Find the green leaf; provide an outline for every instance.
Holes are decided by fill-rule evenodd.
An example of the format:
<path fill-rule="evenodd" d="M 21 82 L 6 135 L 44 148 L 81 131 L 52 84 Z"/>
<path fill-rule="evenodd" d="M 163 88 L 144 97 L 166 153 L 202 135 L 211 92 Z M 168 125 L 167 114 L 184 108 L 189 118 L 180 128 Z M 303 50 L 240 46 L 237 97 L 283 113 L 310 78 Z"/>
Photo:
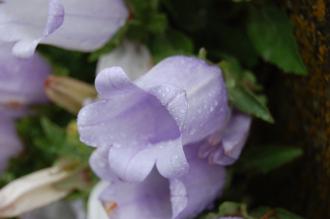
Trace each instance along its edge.
<path fill-rule="evenodd" d="M 295 147 L 271 146 L 262 146 L 258 147 L 248 148 L 242 155 L 241 159 L 238 164 L 238 170 L 246 172 L 251 171 L 263 173 L 267 173 L 286 164 L 295 159 L 299 157 L 303 154 L 303 150 L 301 148 Z"/>
<path fill-rule="evenodd" d="M 237 108 L 243 112 L 250 114 L 254 116 L 270 123 L 275 122 L 270 112 L 267 107 L 266 98 L 264 95 L 257 94 L 256 91 L 261 91 L 261 85 L 257 84 L 255 76 L 249 71 L 243 70 L 237 61 L 233 59 L 228 59 L 221 62 L 220 65 L 224 73 L 225 79 L 226 84 L 229 95 L 229 99 L 232 104 Z"/>
<path fill-rule="evenodd" d="M 277 66 L 286 72 L 302 75 L 307 74 L 307 70 L 299 54 L 298 46 L 294 37 L 291 23 L 286 14 L 278 8 L 268 5 L 261 8 L 252 8 L 249 12 L 249 18 L 247 22 L 247 28 L 248 34 L 257 52 L 261 55 L 263 59 Z"/>
<path fill-rule="evenodd" d="M 245 112 L 270 123 L 271 123 L 275 122 L 269 111 L 265 103 L 265 96 L 256 95 L 245 88 L 243 87 L 237 87 L 233 88 L 229 88 L 229 98 L 233 105 L 243 112 Z"/>
<path fill-rule="evenodd" d="M 303 219 L 303 218 L 293 213 L 281 208 L 277 208 L 273 209 L 268 207 L 261 207 L 252 212 L 252 215 L 257 218 L 277 219 Z"/>

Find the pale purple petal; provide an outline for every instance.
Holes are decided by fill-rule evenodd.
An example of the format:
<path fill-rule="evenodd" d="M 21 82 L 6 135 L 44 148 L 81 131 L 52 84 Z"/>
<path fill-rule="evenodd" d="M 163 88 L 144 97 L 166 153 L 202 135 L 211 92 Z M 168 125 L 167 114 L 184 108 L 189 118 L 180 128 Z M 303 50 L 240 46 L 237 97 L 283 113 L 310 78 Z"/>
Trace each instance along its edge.
<path fill-rule="evenodd" d="M 22 150 L 22 146 L 20 141 L 16 133 L 15 124 L 14 126 L 14 121 L 0 114 L 0 174 L 7 166 L 8 162 L 12 157 L 16 155 Z"/>
<path fill-rule="evenodd" d="M 206 160 L 200 160 L 197 155 L 199 144 L 185 147 L 185 152 L 190 164 L 189 172 L 178 178 L 174 178 L 169 180 L 162 176 L 154 169 L 143 182 L 137 183 L 130 183 L 121 181 L 117 181 L 110 184 L 106 191 L 101 194 L 101 199 L 109 214 L 109 217 L 115 219 L 137 218 L 152 219 L 181 219 L 192 218 L 196 216 L 204 210 L 220 195 L 224 185 L 225 179 L 225 172 L 224 168 L 218 165 L 209 165 Z"/>
<path fill-rule="evenodd" d="M 187 112 L 184 130 L 182 132 L 183 143 L 185 144 L 199 141 L 219 129 L 225 127 L 230 114 L 227 99 L 227 94 L 223 79 L 220 70 L 217 66 L 208 64 L 203 60 L 191 57 L 181 56 L 176 56 L 165 59 L 153 68 L 146 74 L 137 80 L 137 85 L 141 87 L 146 91 L 158 86 L 170 85 L 184 91 L 187 99 L 187 104 L 189 107 Z M 181 109 L 178 108 L 171 113 L 174 117 L 177 115 L 182 115 Z M 158 99 L 162 102 L 163 96 L 157 95 Z"/>
<path fill-rule="evenodd" d="M 90 158 L 90 165 L 96 175 L 105 180 L 109 181 L 116 180 L 118 177 L 115 175 L 113 173 L 110 169 L 108 157 L 109 152 L 110 148 L 106 146 L 102 146 L 104 147 L 98 147 L 94 152 Z"/>
<path fill-rule="evenodd" d="M 141 76 L 149 70 L 152 66 L 152 58 L 150 53 L 148 49 L 144 45 L 129 41 L 125 40 L 121 45 L 109 53 L 101 56 L 102 57 L 98 60 L 97 69 L 97 73 L 104 69 L 109 67 L 118 66 L 124 69 L 124 70 L 128 75 L 131 80 L 134 80 Z"/>
<path fill-rule="evenodd" d="M 252 121 L 251 117 L 245 114 L 237 112 L 234 112 L 226 128 L 223 133 L 221 142 L 218 150 L 213 153 L 210 158 L 211 162 L 222 165 L 229 165 L 235 162 L 239 157 L 247 139 Z"/>
<path fill-rule="evenodd" d="M 24 0 L 11 0 L 0 3 L 0 33 L 1 31 L 0 39 L 9 42 L 14 42 L 13 52 L 18 56 L 23 57 L 28 57 L 32 55 L 37 45 L 40 43 L 48 44 L 64 48 L 88 52 L 96 49 L 105 44 L 126 21 L 128 15 L 128 11 L 122 0 L 67 0 L 63 1 L 59 0 L 30 0 L 29 4 L 25 4 Z"/>
<path fill-rule="evenodd" d="M 208 207 L 221 194 L 225 181 L 225 171 L 224 167 L 217 165 L 210 165 L 207 160 L 203 160 L 199 159 L 198 154 L 198 149 L 201 143 L 198 143 L 194 145 L 189 145 L 185 147 L 186 154 L 190 167 L 189 172 L 178 179 L 183 184 L 174 181 L 173 185 L 171 180 L 171 189 L 173 212 L 177 215 L 174 219 L 179 219 L 192 218 L 196 216 Z M 176 210 L 174 209 L 181 205 L 180 209 Z M 186 205 L 183 209 L 183 207 L 186 202 Z"/>
<path fill-rule="evenodd" d="M 43 103 L 47 101 L 46 95 L 44 91 L 44 83 L 48 76 L 51 70 L 46 61 L 37 54 L 27 59 L 17 58 L 10 53 L 10 45 L 8 44 L 0 43 L 0 111 L 5 111 L 9 114 L 20 114 L 19 112 L 24 110 L 24 106 L 32 104 Z"/>
<path fill-rule="evenodd" d="M 112 210 L 109 214 L 109 217 L 115 219 L 125 219 L 129 218 L 133 219 L 137 218 L 150 219 L 171 219 L 171 209 L 169 185 L 168 180 L 160 176 L 155 169 L 149 174 L 146 180 L 140 183 L 134 183 L 118 182 L 110 184 L 106 191 L 103 192 L 101 199 L 105 206 L 112 206 Z"/>
<path fill-rule="evenodd" d="M 110 149 L 109 158 L 109 165 L 111 170 L 120 178 L 127 181 L 142 181 L 146 178 L 153 168 L 157 159 L 157 156 L 155 148 L 151 147 L 144 148 L 142 149 L 138 147 L 117 147 L 115 146 Z"/>

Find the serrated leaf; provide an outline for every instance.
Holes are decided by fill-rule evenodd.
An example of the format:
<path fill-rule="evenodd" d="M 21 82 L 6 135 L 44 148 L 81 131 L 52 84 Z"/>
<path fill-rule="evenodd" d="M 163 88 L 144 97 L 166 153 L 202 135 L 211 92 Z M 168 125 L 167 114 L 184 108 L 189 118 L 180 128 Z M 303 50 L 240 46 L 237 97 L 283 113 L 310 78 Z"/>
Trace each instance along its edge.
<path fill-rule="evenodd" d="M 301 148 L 295 147 L 271 146 L 264 146 L 260 147 L 248 148 L 246 152 L 243 153 L 241 159 L 238 164 L 238 169 L 245 172 L 250 171 L 265 173 L 267 173 L 286 164 L 299 157 L 303 154 L 303 150 Z"/>
<path fill-rule="evenodd" d="M 237 108 L 243 112 L 247 113 L 270 123 L 275 122 L 270 112 L 267 107 L 266 96 L 255 93 L 254 91 L 260 91 L 261 87 L 256 81 L 255 76 L 249 71 L 243 70 L 239 64 L 235 59 L 228 59 L 221 62 L 220 65 L 224 73 L 227 88 L 230 102 Z"/>
<path fill-rule="evenodd" d="M 291 23 L 286 14 L 278 8 L 268 5 L 258 9 L 251 7 L 247 24 L 247 28 L 248 34 L 255 48 L 263 59 L 277 66 L 288 73 L 293 73 L 301 75 L 307 74 L 307 70 L 300 56 L 297 43 L 294 37 Z"/>

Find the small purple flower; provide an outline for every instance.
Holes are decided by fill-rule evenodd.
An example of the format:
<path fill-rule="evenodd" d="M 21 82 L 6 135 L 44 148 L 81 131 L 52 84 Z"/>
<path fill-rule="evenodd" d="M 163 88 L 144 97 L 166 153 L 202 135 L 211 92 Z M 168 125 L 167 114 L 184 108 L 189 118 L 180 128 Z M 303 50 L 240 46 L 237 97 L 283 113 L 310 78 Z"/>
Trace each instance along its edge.
<path fill-rule="evenodd" d="M 209 165 L 207 161 L 198 158 L 198 151 L 199 143 L 185 147 L 185 151 L 190 167 L 189 172 L 175 179 L 167 179 L 162 176 L 154 169 L 144 181 L 139 183 L 132 183 L 114 180 L 106 190 L 102 193 L 100 198 L 110 218 L 116 219 L 127 218 L 133 219 L 137 218 L 150 219 L 181 219 L 194 218 L 206 208 L 221 194 L 225 180 L 225 168 L 219 165 Z"/>
<path fill-rule="evenodd" d="M 69 49 L 84 51 L 92 51 L 104 45 L 125 22 L 128 16 L 128 11 L 122 0 L 29 0 L 28 4 L 23 0 L 5 0 L 0 3 L 0 40 L 15 43 L 13 50 L 14 54 L 20 57 L 30 57 L 39 43 L 47 44 Z"/>
<path fill-rule="evenodd" d="M 148 72 L 133 83 L 128 78 L 123 70 L 117 66 L 104 70 L 98 74 L 95 84 L 100 99 L 84 107 L 78 115 L 78 126 L 81 140 L 85 143 L 98 148 L 97 155 L 106 158 L 106 162 L 91 164 L 95 166 L 108 166 L 119 178 L 130 181 L 143 181 L 152 170 L 155 165 L 162 176 L 169 178 L 176 177 L 187 172 L 188 164 L 183 149 L 183 145 L 201 141 L 217 131 L 225 129 L 230 117 L 230 111 L 227 101 L 227 95 L 220 69 L 216 66 L 207 64 L 204 60 L 191 57 L 175 56 L 166 59 L 154 67 Z"/>
<path fill-rule="evenodd" d="M 16 155 L 21 151 L 22 147 L 21 143 L 18 138 L 13 120 L 1 114 L 0 115 L 0 173 L 5 170 L 6 167 L 10 158 Z"/>
<path fill-rule="evenodd" d="M 44 83 L 50 73 L 51 69 L 47 62 L 37 54 L 35 54 L 31 57 L 26 59 L 18 58 L 10 53 L 10 44 L 0 43 L 0 112 L 11 115 L 21 114 L 26 106 L 30 104 L 42 103 L 47 100 L 44 90 Z"/>

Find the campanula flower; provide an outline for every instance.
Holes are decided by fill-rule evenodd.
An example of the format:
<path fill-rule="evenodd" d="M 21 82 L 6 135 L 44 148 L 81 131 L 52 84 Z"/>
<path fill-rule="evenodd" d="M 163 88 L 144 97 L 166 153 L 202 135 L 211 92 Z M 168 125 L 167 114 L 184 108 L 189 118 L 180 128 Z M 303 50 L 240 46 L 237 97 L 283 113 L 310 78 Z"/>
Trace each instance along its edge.
<path fill-rule="evenodd" d="M 145 179 L 155 166 L 161 175 L 167 178 L 172 178 L 185 173 L 188 169 L 188 163 L 183 150 L 183 145 L 198 142 L 216 132 L 225 128 L 230 118 L 230 109 L 228 105 L 225 85 L 219 67 L 209 64 L 203 60 L 191 57 L 181 56 L 175 56 L 163 60 L 144 75 L 132 83 L 121 67 L 114 67 L 106 69 L 97 75 L 95 84 L 99 99 L 81 109 L 78 116 L 78 126 L 81 140 L 85 143 L 98 148 L 97 155 L 105 158 L 107 162 L 97 162 L 92 166 L 108 166 L 119 178 L 130 181 L 141 181 Z"/>
<path fill-rule="evenodd" d="M 13 120 L 1 114 L 0 115 L 0 173 L 5 170 L 8 164 L 8 162 L 12 157 L 16 155 L 21 151 L 22 147 L 21 143 L 16 133 L 15 125 L 14 124 Z"/>
<path fill-rule="evenodd" d="M 185 174 L 175 179 L 168 179 L 161 176 L 155 168 L 151 172 L 147 178 L 143 182 L 131 183 L 118 180 L 113 180 L 110 184 L 101 194 L 100 199 L 109 218 L 118 219 L 137 219 L 141 218 L 148 219 L 182 219 L 193 218 L 204 210 L 221 194 L 225 180 L 225 168 L 219 165 L 211 165 L 205 160 L 199 159 L 198 154 L 198 150 L 199 144 L 194 144 L 185 147 L 185 153 L 190 166 L 189 171 Z M 101 211 L 98 215 L 104 215 Z M 89 219 L 96 219 L 95 216 Z M 97 219 L 106 219 L 103 217 Z"/>
<path fill-rule="evenodd" d="M 44 90 L 44 83 L 50 72 L 51 68 L 44 59 L 37 54 L 35 54 L 31 57 L 26 59 L 18 58 L 10 53 L 10 44 L 4 43 L 0 43 L 0 112 L 12 115 L 22 114 L 21 113 L 27 105 L 41 103 L 45 102 L 47 99 Z"/>
<path fill-rule="evenodd" d="M 15 43 L 13 47 L 13 53 L 18 56 L 23 57 L 29 57 L 34 53 L 35 49 L 39 43 L 52 45 L 64 48 L 88 52 L 96 49 L 104 45 L 116 32 L 120 27 L 124 25 L 128 16 L 128 11 L 122 0 L 29 0 L 29 2 L 22 0 L 6 0 L 0 2 L 0 40 Z"/>

